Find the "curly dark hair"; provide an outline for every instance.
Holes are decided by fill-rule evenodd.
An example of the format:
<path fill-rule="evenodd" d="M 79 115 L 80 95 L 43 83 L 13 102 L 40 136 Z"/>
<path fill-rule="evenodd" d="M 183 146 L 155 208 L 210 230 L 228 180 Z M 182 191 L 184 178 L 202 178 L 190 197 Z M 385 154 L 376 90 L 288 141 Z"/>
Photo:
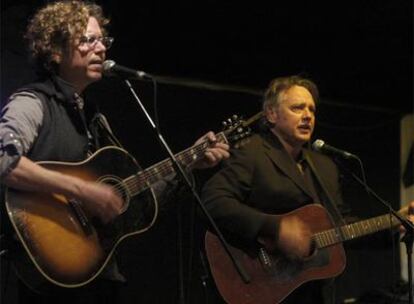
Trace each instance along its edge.
<path fill-rule="evenodd" d="M 101 7 L 94 3 L 88 2 L 71 0 L 67 1 L 64 0 L 48 4 L 37 11 L 29 22 L 25 36 L 28 42 L 30 52 L 35 64 L 37 71 L 41 74 L 47 74 L 55 72 L 57 67 L 56 57 L 63 55 L 64 51 L 71 43 L 82 36 L 86 30 L 89 18 L 94 16 L 105 34 L 105 26 L 109 23 L 109 19 L 104 16 Z"/>

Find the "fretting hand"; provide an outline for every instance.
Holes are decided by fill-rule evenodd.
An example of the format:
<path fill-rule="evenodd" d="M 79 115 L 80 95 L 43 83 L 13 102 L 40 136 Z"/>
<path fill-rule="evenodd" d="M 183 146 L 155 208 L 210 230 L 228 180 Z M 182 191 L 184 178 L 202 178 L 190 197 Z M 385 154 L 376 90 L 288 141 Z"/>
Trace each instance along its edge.
<path fill-rule="evenodd" d="M 408 217 L 407 217 L 409 221 L 411 221 L 414 225 L 414 201 L 413 201 L 408 204 Z M 405 233 L 406 230 L 404 226 L 402 225 L 400 225 L 399 229 L 401 233 Z"/>
<path fill-rule="evenodd" d="M 212 167 L 216 166 L 220 161 L 229 158 L 230 154 L 229 153 L 229 145 L 224 143 L 218 142 L 214 133 L 210 131 L 195 142 L 195 146 L 207 140 L 212 144 L 205 150 L 204 157 L 196 161 L 193 165 L 194 168 L 200 169 Z"/>

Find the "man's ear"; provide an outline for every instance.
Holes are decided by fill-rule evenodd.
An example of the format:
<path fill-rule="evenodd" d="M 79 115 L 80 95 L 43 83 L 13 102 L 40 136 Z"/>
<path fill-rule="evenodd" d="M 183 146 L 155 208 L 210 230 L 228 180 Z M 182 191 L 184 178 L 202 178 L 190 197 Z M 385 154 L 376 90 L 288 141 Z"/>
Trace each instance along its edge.
<path fill-rule="evenodd" d="M 274 106 L 270 106 L 266 108 L 265 113 L 265 114 L 267 121 L 271 123 L 271 124 L 275 124 L 277 120 L 277 112 L 275 107 Z"/>

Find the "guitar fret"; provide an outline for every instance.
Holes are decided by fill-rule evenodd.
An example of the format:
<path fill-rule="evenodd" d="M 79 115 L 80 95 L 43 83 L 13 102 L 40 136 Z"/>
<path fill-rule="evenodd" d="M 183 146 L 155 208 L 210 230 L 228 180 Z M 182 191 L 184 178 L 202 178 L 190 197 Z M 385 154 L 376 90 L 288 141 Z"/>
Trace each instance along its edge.
<path fill-rule="evenodd" d="M 353 239 L 354 238 L 354 234 L 352 230 L 352 225 L 347 225 L 346 228 L 347 226 L 348 237 L 349 239 Z"/>
<path fill-rule="evenodd" d="M 367 230 L 364 226 L 362 222 L 355 223 L 356 226 L 358 231 L 358 235 L 362 235 L 367 232 Z"/>
<path fill-rule="evenodd" d="M 332 244 L 335 244 L 339 242 L 340 238 L 338 235 L 338 233 L 334 228 L 332 231 L 332 236 L 333 240 Z"/>
<path fill-rule="evenodd" d="M 373 219 L 367 220 L 367 225 L 369 226 L 369 230 L 372 232 L 376 230 L 377 225 L 377 221 L 374 217 Z"/>
<path fill-rule="evenodd" d="M 361 228 L 359 224 L 360 223 L 355 223 L 354 225 L 356 233 L 356 235 L 361 235 L 362 233 L 363 232 L 359 229 Z"/>
<path fill-rule="evenodd" d="M 388 228 L 398 225 L 399 221 L 394 217 L 390 217 L 389 213 L 385 215 L 380 216 L 354 223 L 345 225 L 337 228 L 319 232 L 313 235 L 313 240 L 318 248 L 322 248 L 336 244 L 347 240 L 351 240 L 356 238 L 360 236 L 369 234 Z"/>
<path fill-rule="evenodd" d="M 319 245 L 320 243 L 319 248 L 321 248 L 325 247 L 325 244 L 324 239 L 322 233 L 318 233 L 317 236 L 318 234 Z"/>
<path fill-rule="evenodd" d="M 367 222 L 363 221 L 361 223 L 360 221 L 361 230 L 362 228 L 362 233 L 370 233 L 371 231 L 371 227 Z"/>
<path fill-rule="evenodd" d="M 348 225 L 346 225 L 340 228 L 340 229 L 345 239 L 349 239 L 350 238 L 350 234 L 348 230 Z"/>
<path fill-rule="evenodd" d="M 337 230 L 335 229 L 331 229 L 330 231 L 329 229 L 330 236 L 331 236 L 329 245 L 332 245 L 338 243 L 340 241 L 341 237 Z"/>
<path fill-rule="evenodd" d="M 334 230 L 327 230 L 327 234 L 329 235 L 328 243 L 327 246 L 332 245 L 334 242 L 335 244 L 335 237 L 333 231 Z"/>
<path fill-rule="evenodd" d="M 325 247 L 326 247 L 327 244 L 326 239 L 324 236 L 323 232 L 321 235 L 322 242 L 322 246 Z"/>
<path fill-rule="evenodd" d="M 368 226 L 368 230 L 371 232 L 374 232 L 376 230 L 375 219 L 371 219 L 366 221 L 366 225 Z"/>
<path fill-rule="evenodd" d="M 355 225 L 350 225 L 352 232 L 352 238 L 356 238 L 356 237 L 358 234 L 355 229 Z"/>
<path fill-rule="evenodd" d="M 324 243 L 326 247 L 329 243 L 329 240 L 327 232 L 326 231 L 323 233 L 324 239 Z"/>
<path fill-rule="evenodd" d="M 381 216 L 356 223 L 347 225 L 343 227 L 343 231 L 346 238 L 344 239 L 352 239 L 360 236 L 378 231 L 392 226 L 396 224 L 396 220 L 395 222 L 393 218 L 390 223 L 388 214 L 384 216 Z"/>
<path fill-rule="evenodd" d="M 335 243 L 332 241 L 334 241 L 331 231 L 328 230 L 327 232 L 327 236 L 328 244 L 330 244 Z"/>
<path fill-rule="evenodd" d="M 351 225 L 346 225 L 346 230 L 348 234 L 348 239 L 353 239 L 353 234 L 351 230 Z"/>
<path fill-rule="evenodd" d="M 318 233 L 318 235 L 320 242 L 320 247 L 324 247 L 325 243 L 324 240 L 323 233 Z"/>
<path fill-rule="evenodd" d="M 319 248 L 323 248 L 324 246 L 324 240 L 321 234 L 318 234 L 318 238 L 320 246 L 319 244 Z"/>
<path fill-rule="evenodd" d="M 337 228 L 339 229 L 334 229 L 335 233 L 335 238 L 336 236 L 337 243 L 342 242 L 344 239 L 344 234 L 341 228 Z"/>
<path fill-rule="evenodd" d="M 332 235 L 334 239 L 334 243 L 332 244 L 335 244 L 339 242 L 341 242 L 342 238 L 341 234 L 340 229 L 332 229 Z"/>
<path fill-rule="evenodd" d="M 148 188 L 151 185 L 163 178 L 175 172 L 175 168 L 171 159 L 165 159 L 159 163 L 139 172 L 135 175 L 131 176 L 124 180 L 129 192 L 132 196 L 137 194 Z M 189 165 L 202 156 L 204 152 L 209 145 L 209 141 L 206 141 L 201 143 L 196 146 L 191 147 L 175 155 L 178 162 L 185 166 Z M 223 132 L 216 134 L 217 142 L 228 142 L 225 136 Z"/>

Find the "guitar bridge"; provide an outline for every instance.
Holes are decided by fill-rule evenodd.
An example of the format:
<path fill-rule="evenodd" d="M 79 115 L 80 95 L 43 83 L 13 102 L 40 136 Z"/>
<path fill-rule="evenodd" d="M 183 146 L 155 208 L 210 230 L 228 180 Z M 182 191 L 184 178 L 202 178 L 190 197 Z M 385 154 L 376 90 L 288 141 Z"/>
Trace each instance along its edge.
<path fill-rule="evenodd" d="M 70 199 L 68 202 L 71 208 L 82 228 L 86 235 L 91 235 L 93 232 L 91 226 L 87 217 L 81 208 L 80 203 L 80 202 L 75 199 Z"/>
<path fill-rule="evenodd" d="M 271 274 L 273 273 L 273 269 L 274 265 L 273 264 L 272 259 L 264 248 L 261 247 L 259 250 L 258 255 L 260 261 L 266 273 Z"/>

